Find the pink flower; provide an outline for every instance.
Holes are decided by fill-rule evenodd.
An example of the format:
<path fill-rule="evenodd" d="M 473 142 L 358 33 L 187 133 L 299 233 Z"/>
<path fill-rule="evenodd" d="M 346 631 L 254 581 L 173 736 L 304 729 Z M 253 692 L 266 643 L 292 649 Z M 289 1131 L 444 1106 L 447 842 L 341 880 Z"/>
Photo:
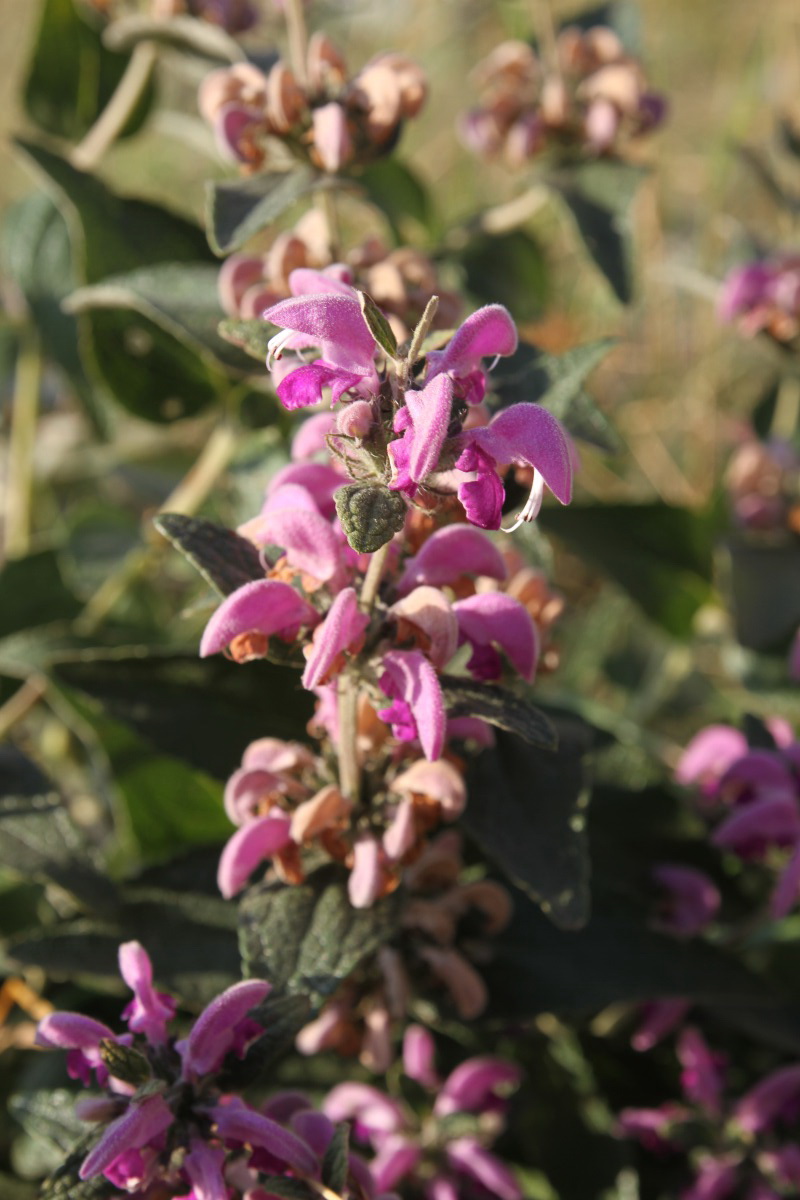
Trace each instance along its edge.
<path fill-rule="evenodd" d="M 718 889 L 704 872 L 683 865 L 661 864 L 652 869 L 652 878 L 665 891 L 665 900 L 659 915 L 661 925 L 678 936 L 697 936 L 715 919 L 721 903 L 721 897 Z"/>
<path fill-rule="evenodd" d="M 473 651 L 467 667 L 476 679 L 495 680 L 502 676 L 503 664 L 495 647 L 499 646 L 517 672 L 528 682 L 532 682 L 538 656 L 538 637 L 536 628 L 527 610 L 520 602 L 501 592 L 484 592 L 453 603 L 453 611 L 458 619 L 460 644 L 469 643 Z"/>
<path fill-rule="evenodd" d="M 734 1110 L 734 1117 L 738 1125 L 748 1133 L 756 1134 L 770 1128 L 783 1117 L 796 1117 L 800 1107 L 800 1065 L 792 1065 L 774 1071 L 743 1096 Z"/>
<path fill-rule="evenodd" d="M 351 586 L 340 591 L 322 622 L 315 631 L 311 650 L 302 679 L 303 687 L 311 689 L 327 681 L 337 671 L 337 663 L 347 650 L 351 650 L 362 639 L 369 622 L 369 616 L 359 610 L 357 593 Z"/>
<path fill-rule="evenodd" d="M 316 610 L 290 585 L 277 580 L 265 579 L 247 583 L 229 595 L 214 613 L 207 625 L 201 641 L 200 656 L 205 657 L 220 651 L 242 636 L 255 633 L 268 636 L 277 635 L 286 640 L 293 640 L 303 626 L 312 627 L 320 620 Z"/>
<path fill-rule="evenodd" d="M 153 975 L 150 958 L 140 943 L 133 941 L 121 945 L 119 949 L 119 967 L 122 978 L 135 995 L 123 1011 L 122 1016 L 132 1032 L 143 1033 L 153 1045 L 166 1041 L 166 1025 L 175 1016 L 176 1002 L 170 995 L 154 991 L 152 983 Z"/>
<path fill-rule="evenodd" d="M 384 655 L 382 661 L 383 672 L 378 681 L 384 692 L 394 703 L 378 712 L 380 719 L 391 725 L 394 736 L 403 741 L 419 740 L 426 758 L 432 761 L 439 758 L 443 750 L 446 719 L 443 697 L 435 670 L 429 661 L 418 651 L 391 650 Z"/>
<path fill-rule="evenodd" d="M 677 1054 L 683 1068 L 681 1081 L 684 1092 L 689 1099 L 712 1115 L 719 1116 L 721 1112 L 721 1100 L 723 1081 L 719 1058 L 712 1053 L 698 1030 L 688 1027 L 682 1031 L 678 1041 Z"/>
<path fill-rule="evenodd" d="M 440 587 L 453 583 L 464 576 L 484 576 L 501 581 L 507 577 L 507 568 L 501 553 L 493 542 L 479 530 L 458 523 L 435 531 L 423 544 L 418 553 L 405 561 L 402 574 L 397 584 L 397 592 L 403 596 L 415 587 L 425 585 Z"/>

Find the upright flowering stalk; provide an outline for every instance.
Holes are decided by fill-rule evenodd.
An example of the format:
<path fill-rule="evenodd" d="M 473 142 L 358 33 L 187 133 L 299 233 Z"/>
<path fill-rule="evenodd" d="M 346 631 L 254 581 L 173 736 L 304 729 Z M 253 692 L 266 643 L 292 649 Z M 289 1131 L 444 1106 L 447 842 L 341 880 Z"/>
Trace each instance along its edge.
<path fill-rule="evenodd" d="M 426 1200 L 522 1200 L 523 1193 L 510 1170 L 493 1154 L 491 1148 L 504 1129 L 509 1094 L 520 1082 L 520 1071 L 514 1064 L 498 1058 L 487 1057 L 465 1060 L 443 1082 L 436 1071 L 434 1045 L 430 1033 L 416 1025 L 407 1028 L 402 1049 L 405 1075 L 428 1093 L 430 1107 L 423 1116 L 375 1087 L 359 1083 L 343 1083 L 331 1090 L 322 1106 L 330 1120 L 351 1120 L 354 1139 L 373 1150 L 370 1167 L 378 1190 L 425 1196 Z"/>
<path fill-rule="evenodd" d="M 68 1050 L 68 1073 L 88 1086 L 95 1082 L 105 1094 L 79 1102 L 78 1114 L 99 1127 L 99 1133 L 79 1170 L 81 1180 L 103 1176 L 124 1193 L 143 1198 L 157 1193 L 160 1184 L 168 1195 L 187 1194 L 194 1200 L 228 1200 L 228 1175 L 249 1180 L 249 1187 L 256 1187 L 265 1161 L 268 1173 L 289 1173 L 319 1177 L 319 1158 L 304 1139 L 236 1096 L 221 1092 L 217 1077 L 229 1056 L 241 1056 L 263 1032 L 263 1026 L 250 1015 L 267 997 L 271 987 L 265 980 L 246 980 L 227 989 L 200 1014 L 187 1036 L 177 1041 L 168 1029 L 176 1008 L 173 998 L 154 990 L 152 965 L 143 947 L 134 941 L 119 947 L 120 972 L 134 996 L 123 1012 L 128 1031 L 120 1035 L 98 1021 L 71 1012 L 51 1013 L 40 1022 L 36 1038 L 39 1046 Z"/>
<path fill-rule="evenodd" d="M 711 1051 L 699 1031 L 687 1026 L 678 1041 L 677 1051 L 681 1069 L 682 1103 L 669 1102 L 652 1109 L 626 1109 L 619 1116 L 618 1135 L 636 1139 L 650 1152 L 682 1154 L 692 1151 L 691 1181 L 680 1194 L 680 1200 L 778 1200 L 782 1196 L 794 1195 L 800 1174 L 794 1130 L 800 1106 L 800 1066 L 793 1065 L 773 1071 L 737 1099 L 729 1097 L 725 1088 L 725 1061 Z"/>

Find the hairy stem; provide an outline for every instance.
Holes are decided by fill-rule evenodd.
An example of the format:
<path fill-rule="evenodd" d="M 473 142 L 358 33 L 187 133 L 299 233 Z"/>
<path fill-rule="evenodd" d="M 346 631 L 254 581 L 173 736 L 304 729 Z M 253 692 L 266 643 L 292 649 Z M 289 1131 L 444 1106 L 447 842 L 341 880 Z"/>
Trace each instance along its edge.
<path fill-rule="evenodd" d="M 122 78 L 108 103 L 94 124 L 82 140 L 73 150 L 70 159 L 73 166 L 86 171 L 93 169 L 100 161 L 119 136 L 128 122 L 150 79 L 157 57 L 157 49 L 153 42 L 144 41 L 139 43 L 134 49 Z"/>
<path fill-rule="evenodd" d="M 357 726 L 358 692 L 357 679 L 351 672 L 345 671 L 339 676 L 338 689 L 338 704 L 339 734 L 337 750 L 340 788 L 343 795 L 355 805 L 360 801 L 360 769 L 357 752 Z"/>
<path fill-rule="evenodd" d="M 308 38 L 303 0 L 285 0 L 285 10 L 289 49 L 289 57 L 292 69 L 297 80 L 301 87 L 305 87 L 308 82 L 307 69 L 307 58 Z"/>
<path fill-rule="evenodd" d="M 369 613 L 374 605 L 377 595 L 380 582 L 388 554 L 390 543 L 389 541 L 372 555 L 365 575 L 359 603 L 362 610 Z"/>
<path fill-rule="evenodd" d="M 10 731 L 18 722 L 26 717 L 44 696 L 48 686 L 48 680 L 42 675 L 35 674 L 30 676 L 14 694 L 11 698 L 0 707 L 0 742 L 6 738 Z"/>
<path fill-rule="evenodd" d="M 330 187 L 322 187 L 317 193 L 317 201 L 326 221 L 329 247 L 332 260 L 337 263 L 341 257 L 342 243 L 341 224 L 339 218 L 339 213 L 335 191 Z"/>
<path fill-rule="evenodd" d="M 17 364 L 8 453 L 8 476 L 6 498 L 5 539 L 5 554 L 10 557 L 26 555 L 30 547 L 34 444 L 39 410 L 42 368 L 41 352 L 38 340 L 32 332 L 27 335 L 20 348 Z"/>

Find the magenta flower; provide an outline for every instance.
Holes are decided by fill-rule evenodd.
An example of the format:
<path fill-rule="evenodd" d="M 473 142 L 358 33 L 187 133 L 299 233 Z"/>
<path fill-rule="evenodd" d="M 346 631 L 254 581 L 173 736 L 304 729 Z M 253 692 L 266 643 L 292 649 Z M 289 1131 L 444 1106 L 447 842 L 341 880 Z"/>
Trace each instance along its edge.
<path fill-rule="evenodd" d="M 723 1078 L 719 1056 L 712 1053 L 698 1030 L 688 1027 L 682 1031 L 678 1040 L 677 1052 L 682 1068 L 681 1082 L 684 1093 L 689 1100 L 716 1117 L 721 1113 L 721 1100 L 723 1089 Z"/>
<path fill-rule="evenodd" d="M 391 650 L 384 655 L 382 661 L 383 672 L 379 679 L 380 687 L 393 702 L 390 706 L 378 711 L 378 716 L 391 726 L 393 734 L 401 741 L 419 740 L 426 758 L 430 760 L 438 760 L 443 750 L 446 719 L 443 696 L 434 667 L 419 651 Z"/>
<path fill-rule="evenodd" d="M 528 682 L 533 681 L 538 655 L 538 637 L 536 628 L 527 610 L 520 602 L 501 592 L 485 592 L 457 601 L 452 606 L 459 625 L 459 642 L 472 646 L 472 655 L 467 664 L 467 668 L 477 680 L 497 680 L 503 675 L 503 664 L 496 647 L 501 649 L 515 670 Z"/>
<path fill-rule="evenodd" d="M 734 1118 L 739 1127 L 749 1133 L 755 1134 L 771 1128 L 781 1119 L 796 1119 L 800 1111 L 800 1065 L 793 1065 L 774 1071 L 741 1098 L 734 1111 Z"/>
<path fill-rule="evenodd" d="M 717 915 L 721 902 L 721 897 L 718 889 L 704 872 L 683 865 L 661 864 L 652 869 L 652 878 L 663 889 L 664 897 L 659 915 L 660 924 L 669 931 L 679 936 L 693 937 L 704 931 Z"/>
<path fill-rule="evenodd" d="M 323 1103 L 323 1111 L 333 1121 L 351 1120 L 354 1139 L 372 1147 L 373 1157 L 369 1164 L 377 1190 L 420 1188 L 430 1200 L 453 1197 L 460 1200 L 496 1197 L 500 1200 L 522 1200 L 522 1192 L 512 1172 L 488 1148 L 502 1130 L 508 1104 L 507 1093 L 519 1084 L 521 1074 L 516 1066 L 501 1059 L 481 1058 L 464 1061 L 442 1084 L 435 1070 L 433 1040 L 428 1032 L 414 1025 L 406 1031 L 403 1046 L 404 1073 L 436 1097 L 430 1115 L 422 1118 L 372 1085 L 345 1083 L 333 1088 Z M 448 1133 L 448 1124 L 458 1113 L 485 1117 L 487 1134 Z"/>
<path fill-rule="evenodd" d="M 337 673 L 337 664 L 342 663 L 345 652 L 353 650 L 362 639 L 369 622 L 369 616 L 359 610 L 357 593 L 350 587 L 340 591 L 322 622 L 315 631 L 312 645 L 302 680 L 303 686 L 310 689 L 328 681 L 331 675 Z"/>
<path fill-rule="evenodd" d="M 316 1171 L 318 1164 L 314 1154 L 300 1138 L 247 1107 L 240 1099 L 222 1095 L 214 1079 L 231 1053 L 241 1057 L 263 1032 L 263 1026 L 250 1015 L 268 995 L 271 986 L 264 980 L 246 980 L 227 989 L 202 1011 L 185 1039 L 176 1042 L 165 1028 L 175 1011 L 175 1000 L 154 989 L 152 966 L 144 949 L 136 942 L 121 945 L 119 954 L 122 976 L 135 993 L 124 1014 L 130 1032 L 119 1036 L 102 1024 L 79 1014 L 54 1013 L 42 1020 L 36 1040 L 41 1046 L 65 1048 L 84 1057 L 86 1084 L 95 1069 L 98 1084 L 109 1087 L 110 1096 L 79 1108 L 84 1119 L 105 1122 L 105 1127 L 80 1167 L 81 1180 L 103 1175 L 120 1191 L 143 1194 L 163 1180 L 172 1188 L 190 1189 L 196 1200 L 228 1200 L 224 1172 L 229 1152 L 241 1159 L 243 1145 L 268 1151 L 278 1170 Z M 191 1147 L 179 1167 L 172 1157 L 175 1143 Z M 145 1090 L 129 1082 L 131 1071 Z"/>
<path fill-rule="evenodd" d="M 508 573 L 504 559 L 496 546 L 486 535 L 469 526 L 455 524 L 435 531 L 423 544 L 419 551 L 405 561 L 396 589 L 400 595 L 405 595 L 415 587 L 425 585 L 440 587 L 452 584 L 463 577 L 485 576 L 500 581 L 504 581 Z"/>
<path fill-rule="evenodd" d="M 207 625 L 200 644 L 200 656 L 205 657 L 220 652 L 240 638 L 256 633 L 266 639 L 274 635 L 288 641 L 294 640 L 303 626 L 312 627 L 320 620 L 316 610 L 289 584 L 277 580 L 265 579 L 245 584 L 229 595 L 214 613 Z M 254 648 L 247 647 L 246 657 L 262 657 L 266 650 L 266 640 L 260 640 Z"/>

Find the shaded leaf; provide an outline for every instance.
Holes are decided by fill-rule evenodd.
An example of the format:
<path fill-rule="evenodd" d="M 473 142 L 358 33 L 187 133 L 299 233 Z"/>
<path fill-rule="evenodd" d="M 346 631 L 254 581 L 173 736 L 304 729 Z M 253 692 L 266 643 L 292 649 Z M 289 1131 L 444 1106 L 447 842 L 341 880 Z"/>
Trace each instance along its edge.
<path fill-rule="evenodd" d="M 427 190 L 414 172 L 395 158 L 383 159 L 368 166 L 356 176 L 356 182 L 366 189 L 369 200 L 388 220 L 399 242 L 404 241 L 404 228 L 409 218 L 414 222 L 425 227 L 430 226 L 432 219 L 431 201 Z"/>
<path fill-rule="evenodd" d="M 81 13 L 73 0 L 46 0 L 41 10 L 40 24 L 23 95 L 26 110 L 31 119 L 49 134 L 77 141 L 87 132 L 109 101 L 127 67 L 129 56 L 113 52 L 102 41 L 99 20 L 91 24 L 91 14 L 84 8 Z M 154 95 L 154 87 L 148 86 L 122 132 L 122 136 L 133 133 L 141 126 L 149 111 Z"/>
<path fill-rule="evenodd" d="M 114 1195 L 117 1191 L 116 1187 L 103 1176 L 96 1176 L 87 1180 L 80 1180 L 79 1173 L 81 1164 L 93 1146 L 99 1140 L 102 1130 L 93 1129 L 76 1142 L 63 1164 L 54 1171 L 43 1183 L 38 1200 L 106 1200 Z"/>
<path fill-rule="evenodd" d="M 531 745 L 547 751 L 556 751 L 558 744 L 558 734 L 549 719 L 543 712 L 515 693 L 497 684 L 476 682 L 469 679 L 453 676 L 441 675 L 440 680 L 449 716 L 454 717 L 477 717 L 499 728 L 517 735 Z"/>
<path fill-rule="evenodd" d="M 147 318 L 195 353 L 199 353 L 215 365 L 239 371 L 251 370 L 251 365 L 247 356 L 231 346 L 231 342 L 220 336 L 218 329 L 222 315 L 217 292 L 218 269 L 213 264 L 161 263 L 124 274 L 111 276 L 100 283 L 74 291 L 67 301 L 68 312 L 75 313 L 99 309 L 132 309 Z"/>
<path fill-rule="evenodd" d="M 218 593 L 225 596 L 247 583 L 265 578 L 265 570 L 256 547 L 249 541 L 233 531 L 206 520 L 178 514 L 163 513 L 154 519 L 155 526 L 197 569 Z"/>
<path fill-rule="evenodd" d="M 369 294 L 359 290 L 358 297 L 362 314 L 366 323 L 376 342 L 390 358 L 396 358 L 398 349 L 396 337 L 388 321 Z"/>
<path fill-rule="evenodd" d="M 75 1113 L 76 1092 L 61 1088 L 53 1090 L 40 1090 L 18 1093 L 9 1099 L 9 1109 L 15 1118 L 25 1130 L 33 1135 L 42 1137 L 53 1143 L 66 1153 L 72 1148 L 76 1141 L 86 1133 L 86 1125 Z"/>
<path fill-rule="evenodd" d="M 325 1153 L 322 1164 L 321 1177 L 323 1183 L 337 1194 L 343 1194 L 349 1173 L 349 1126 L 344 1123 L 336 1125 L 333 1137 Z"/>
<path fill-rule="evenodd" d="M 305 727 L 313 712 L 313 697 L 300 686 L 298 671 L 265 661 L 249 663 L 245 668 L 219 655 L 205 660 L 179 655 L 149 658 L 112 656 L 106 659 L 97 655 L 87 660 L 57 663 L 53 671 L 55 680 L 99 702 L 105 715 L 123 723 L 146 741 L 149 747 L 176 758 L 223 781 L 239 763 L 244 747 L 268 730 L 271 735 L 289 740 L 305 737 Z M 212 826 L 221 838 L 231 831 L 215 820 Z"/>
<path fill-rule="evenodd" d="M 531 321 L 541 316 L 546 298 L 547 279 L 545 258 L 537 242 L 527 232 L 516 230 L 509 233 L 497 235 L 480 235 L 470 240 L 460 256 L 465 273 L 467 290 L 483 303 L 501 303 L 509 308 L 518 322 Z"/>
<path fill-rule="evenodd" d="M 353 971 L 391 937 L 397 927 L 398 893 L 380 900 L 369 909 L 354 909 L 347 898 L 346 873 L 333 866 L 315 871 L 304 884 L 288 888 L 281 883 L 262 884 L 247 891 L 239 905 L 239 928 L 241 953 L 248 974 L 269 979 L 277 991 L 309 996 L 314 1006 L 319 1007 Z"/>
<path fill-rule="evenodd" d="M 260 1183 L 270 1196 L 282 1197 L 286 1200 L 319 1200 L 319 1193 L 316 1189 L 300 1180 L 284 1176 L 260 1176 Z"/>
<path fill-rule="evenodd" d="M 265 1032 L 248 1049 L 244 1058 L 240 1060 L 234 1053 L 230 1054 L 219 1077 L 219 1086 L 224 1090 L 238 1091 L 264 1080 L 269 1069 L 275 1061 L 292 1049 L 297 1035 L 310 1018 L 311 1012 L 308 998 L 299 996 L 271 996 L 250 1015 L 265 1027 Z"/>
<path fill-rule="evenodd" d="M 571 434 L 610 453 L 618 452 L 621 444 L 619 436 L 608 419 L 585 390 L 583 384 L 615 344 L 615 339 L 606 338 L 575 347 L 561 355 L 550 354 L 530 343 L 522 342 L 514 354 L 499 361 L 490 375 L 491 387 L 503 407 L 516 403 L 533 401 L 540 403 L 562 422 Z"/>
<path fill-rule="evenodd" d="M 781 650 L 800 624 L 800 538 L 787 534 L 782 536 L 762 538 L 741 535 L 728 541 L 732 603 L 737 639 L 744 646 L 761 652 Z"/>
<path fill-rule="evenodd" d="M 274 173 L 262 173 L 245 180 L 207 183 L 206 196 L 206 223 L 209 243 L 216 254 L 222 256 L 240 248 L 253 236 L 268 226 L 288 208 L 321 184 L 319 177 L 310 167 L 299 166 L 288 172 Z"/>
<path fill-rule="evenodd" d="M 581 757 L 586 748 L 586 730 L 576 722 L 559 721 L 559 750 L 541 751 L 509 733 L 499 732 L 495 747 L 476 756 L 468 775 L 468 803 L 460 822 L 497 866 L 536 901 L 556 925 L 571 930 L 585 924 L 589 912 L 588 855 L 585 829 L 585 782 Z"/>
<path fill-rule="evenodd" d="M 45 550 L 21 558 L 9 560 L 0 571 L 0 637 L 56 621 L 74 618 L 81 610 L 81 603 L 64 582 L 57 554 L 51 550 Z"/>
<path fill-rule="evenodd" d="M 607 280 L 618 299 L 624 304 L 632 299 L 632 261 L 631 232 L 628 210 L 635 191 L 645 172 L 643 168 L 606 158 L 565 171 L 554 182 L 574 220 L 577 229 L 590 255 Z"/>
<path fill-rule="evenodd" d="M 218 333 L 221 338 L 239 348 L 250 357 L 259 360 L 263 365 L 266 360 L 269 342 L 275 331 L 276 327 L 260 319 L 242 320 L 227 319 L 220 322 L 218 326 Z"/>
<path fill-rule="evenodd" d="M 538 519 L 545 531 L 560 537 L 607 573 L 628 592 L 650 618 L 678 637 L 689 636 L 695 612 L 713 597 L 713 548 L 717 527 L 714 511 L 695 511 L 655 502 L 641 505 L 571 505 L 567 508 L 544 507 Z"/>

